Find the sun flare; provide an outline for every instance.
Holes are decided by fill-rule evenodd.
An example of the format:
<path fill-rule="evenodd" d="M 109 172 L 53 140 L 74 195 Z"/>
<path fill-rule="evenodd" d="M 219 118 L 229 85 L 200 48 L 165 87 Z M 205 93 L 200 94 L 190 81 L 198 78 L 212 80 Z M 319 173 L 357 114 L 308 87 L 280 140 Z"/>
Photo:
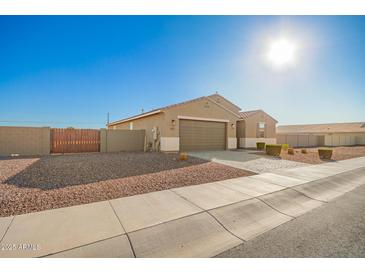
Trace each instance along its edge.
<path fill-rule="evenodd" d="M 271 64 L 272 64 L 276 67 L 280 68 L 288 66 L 294 63 L 296 51 L 297 49 L 295 44 L 289 40 L 285 38 L 281 38 L 281 39 L 274 41 L 269 45 L 269 49 L 267 55 L 267 57 Z"/>

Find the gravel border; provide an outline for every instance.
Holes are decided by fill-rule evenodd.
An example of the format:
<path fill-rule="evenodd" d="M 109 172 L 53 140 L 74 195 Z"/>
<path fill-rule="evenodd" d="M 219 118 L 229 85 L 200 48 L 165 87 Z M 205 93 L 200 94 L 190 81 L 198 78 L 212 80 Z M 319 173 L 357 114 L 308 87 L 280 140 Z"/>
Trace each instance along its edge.
<path fill-rule="evenodd" d="M 328 162 L 330 161 L 324 161 L 319 158 L 318 153 L 318 148 L 304 148 L 308 152 L 305 154 L 301 153 L 302 148 L 294 148 L 295 154 L 290 156 L 286 151 L 282 151 L 281 156 L 282 159 L 300 162 L 311 164 L 319 164 Z M 353 146 L 349 147 L 338 147 L 330 148 L 333 150 L 332 161 L 336 161 L 349 159 L 359 157 L 365 156 L 365 146 Z"/>

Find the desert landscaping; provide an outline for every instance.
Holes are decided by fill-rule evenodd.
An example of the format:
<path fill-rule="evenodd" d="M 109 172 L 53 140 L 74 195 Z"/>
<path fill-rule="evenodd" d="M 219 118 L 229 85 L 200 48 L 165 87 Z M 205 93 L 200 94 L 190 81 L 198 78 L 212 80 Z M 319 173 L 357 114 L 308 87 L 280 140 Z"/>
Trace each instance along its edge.
<path fill-rule="evenodd" d="M 82 204 L 117 198 L 178 187 L 205 183 L 251 175 L 255 173 L 192 157 L 185 161 L 179 161 L 177 153 L 131 153 L 123 152 L 121 153 L 93 153 L 45 156 L 38 158 L 31 157 L 25 158 L 1 158 L 0 163 L 0 213 L 1 217 Z"/>
<path fill-rule="evenodd" d="M 323 163 L 328 162 L 327 160 L 323 160 L 319 158 L 318 151 L 319 148 L 294 148 L 294 155 L 290 155 L 287 150 L 282 150 L 280 156 L 282 159 L 300 162 L 311 164 L 319 164 Z M 332 157 L 330 161 L 336 161 L 354 158 L 357 157 L 365 156 L 365 146 L 351 146 L 347 147 L 337 147 L 331 148 L 333 151 Z M 306 153 L 302 153 L 303 149 Z"/>

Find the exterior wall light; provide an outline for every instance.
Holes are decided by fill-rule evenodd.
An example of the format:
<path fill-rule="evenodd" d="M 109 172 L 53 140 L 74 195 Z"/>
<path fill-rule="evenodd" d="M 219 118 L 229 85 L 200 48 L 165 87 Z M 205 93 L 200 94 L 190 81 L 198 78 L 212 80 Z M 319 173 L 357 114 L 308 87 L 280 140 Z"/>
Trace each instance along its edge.
<path fill-rule="evenodd" d="M 231 125 L 232 130 L 233 129 L 235 128 L 235 124 L 233 122 Z"/>
<path fill-rule="evenodd" d="M 171 123 L 174 127 L 176 125 L 176 121 L 173 119 L 172 121 L 171 119 Z"/>

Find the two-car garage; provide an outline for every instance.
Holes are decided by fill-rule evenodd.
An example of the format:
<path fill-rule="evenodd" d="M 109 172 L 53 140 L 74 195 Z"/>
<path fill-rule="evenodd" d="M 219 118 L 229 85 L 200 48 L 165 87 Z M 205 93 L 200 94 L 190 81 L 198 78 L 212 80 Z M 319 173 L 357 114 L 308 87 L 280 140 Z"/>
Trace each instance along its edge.
<path fill-rule="evenodd" d="M 150 111 L 108 124 L 108 128 L 119 129 L 126 129 L 131 130 L 142 129 L 146 130 L 145 145 L 146 143 L 146 150 L 173 152 L 179 151 L 216 150 L 237 149 L 237 137 L 236 126 L 241 117 L 239 112 L 240 108 L 218 94 L 200 97 L 187 101 L 152 110 Z"/>
<path fill-rule="evenodd" d="M 206 121 L 194 120 L 190 120 L 180 119 L 179 122 L 179 131 L 180 147 L 180 151 L 186 151 L 209 150 L 226 150 L 226 122 Z"/>

